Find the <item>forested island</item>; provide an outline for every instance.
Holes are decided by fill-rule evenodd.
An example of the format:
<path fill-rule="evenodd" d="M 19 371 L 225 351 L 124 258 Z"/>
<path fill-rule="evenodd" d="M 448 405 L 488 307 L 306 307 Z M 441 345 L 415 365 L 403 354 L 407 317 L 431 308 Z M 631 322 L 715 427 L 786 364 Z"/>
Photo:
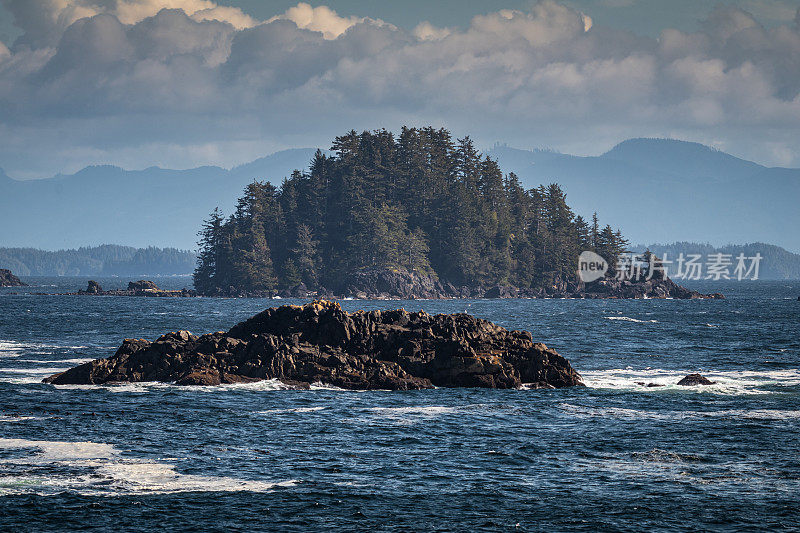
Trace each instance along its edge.
<path fill-rule="evenodd" d="M 186 275 L 192 273 L 197 257 L 193 252 L 169 248 L 148 247 L 144 248 L 106 244 L 98 246 L 53 251 L 30 248 L 0 248 L 0 264 L 23 276 L 153 276 Z"/>
<path fill-rule="evenodd" d="M 242 296 L 247 295 L 340 295 L 360 297 L 473 297 L 575 295 L 583 288 L 575 272 L 580 251 L 593 250 L 607 261 L 613 274 L 617 259 L 629 242 L 609 225 L 600 226 L 596 213 L 590 221 L 572 212 L 561 189 L 556 183 L 525 191 L 515 173 L 504 174 L 495 161 L 479 153 L 470 138 L 454 139 L 446 129 L 404 127 L 398 136 L 385 130 L 359 133 L 352 131 L 333 140 L 330 157 L 318 150 L 307 172 L 296 171 L 278 187 L 256 180 L 247 186 L 234 212 L 227 219 L 216 209 L 200 231 L 198 264 L 194 274 L 195 287 L 200 295 Z"/>

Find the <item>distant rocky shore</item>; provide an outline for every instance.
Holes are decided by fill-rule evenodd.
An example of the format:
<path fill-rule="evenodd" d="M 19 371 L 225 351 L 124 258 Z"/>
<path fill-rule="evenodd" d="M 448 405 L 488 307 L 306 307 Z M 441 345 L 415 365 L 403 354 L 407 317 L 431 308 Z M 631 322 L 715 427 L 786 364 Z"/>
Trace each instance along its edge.
<path fill-rule="evenodd" d="M 0 269 L 0 287 L 7 287 L 26 286 L 26 284 L 24 283 L 8 269 Z"/>
<path fill-rule="evenodd" d="M 193 289 L 168 290 L 159 288 L 154 282 L 148 280 L 130 281 L 126 289 L 120 289 L 104 290 L 99 283 L 93 280 L 89 280 L 86 289 L 70 293 L 56 293 L 61 295 L 102 296 L 130 296 L 153 297 L 197 297 L 197 292 Z"/>
<path fill-rule="evenodd" d="M 352 273 L 342 284 L 343 289 L 334 292 L 323 287 L 312 289 L 302 283 L 292 288 L 279 291 L 218 291 L 217 296 L 242 297 L 322 298 L 331 299 L 353 298 L 358 299 L 439 299 L 462 298 L 566 298 L 589 299 L 642 299 L 646 298 L 701 299 L 724 299 L 722 294 L 704 294 L 680 286 L 658 271 L 654 275 L 630 279 L 605 278 L 586 284 L 578 281 L 558 282 L 551 286 L 537 289 L 521 288 L 510 285 L 496 285 L 484 287 L 457 286 L 441 281 L 433 275 L 397 269 L 366 269 Z"/>
<path fill-rule="evenodd" d="M 436 315 L 401 310 L 346 313 L 336 302 L 316 301 L 305 305 L 270 308 L 226 331 L 197 336 L 185 331 L 169 333 L 152 342 L 141 339 L 126 339 L 112 357 L 89 362 L 45 379 L 48 384 L 99 384 L 117 382 L 173 382 L 179 385 L 214 385 L 276 379 L 295 387 L 306 388 L 315 382 L 347 389 L 384 389 L 399 390 L 449 387 L 519 388 L 526 384 L 533 388 L 559 388 L 584 384 L 579 375 L 565 358 L 543 344 L 534 342 L 529 332 L 507 330 L 488 321 L 465 314 Z"/>
<path fill-rule="evenodd" d="M 367 269 L 352 273 L 341 285 L 341 290 L 333 291 L 322 287 L 310 288 L 301 283 L 289 289 L 264 291 L 219 290 L 211 296 L 221 297 L 298 298 L 387 300 L 392 299 L 512 298 L 630 299 L 663 298 L 684 299 L 724 299 L 722 294 L 702 294 L 679 285 L 664 275 L 641 276 L 637 279 L 625 280 L 605 277 L 587 284 L 578 281 L 558 282 L 551 286 L 537 289 L 519 288 L 509 285 L 497 285 L 485 287 L 456 286 L 450 283 L 443 283 L 434 275 L 390 269 Z M 75 292 L 57 294 L 99 296 L 190 297 L 199 296 L 195 289 L 168 290 L 161 289 L 151 280 L 130 281 L 126 289 L 104 290 L 95 280 L 89 280 L 86 289 Z"/>

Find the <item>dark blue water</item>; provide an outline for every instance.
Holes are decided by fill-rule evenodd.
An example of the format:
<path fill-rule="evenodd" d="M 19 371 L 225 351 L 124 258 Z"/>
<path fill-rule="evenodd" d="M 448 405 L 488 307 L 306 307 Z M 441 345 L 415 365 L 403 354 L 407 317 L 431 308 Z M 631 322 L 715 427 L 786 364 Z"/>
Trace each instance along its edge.
<path fill-rule="evenodd" d="M 275 382 L 196 389 L 153 384 L 96 387 L 54 386 L 39 384 L 40 378 L 83 361 L 111 354 L 124 337 L 154 338 L 167 331 L 187 328 L 196 333 L 223 330 L 266 307 L 291 301 L 10 295 L 21 289 L 0 289 L 0 531 L 87 529 L 107 532 L 145 529 L 238 531 L 274 529 L 304 531 L 328 529 L 408 531 L 667 530 L 798 530 L 800 524 L 800 282 L 727 283 L 692 287 L 727 294 L 724 301 L 477 300 L 390 302 L 343 301 L 346 309 L 403 307 L 434 312 L 467 311 L 509 327 L 525 329 L 570 359 L 589 387 L 564 390 L 497 391 L 468 389 L 403 392 L 349 392 L 318 387 L 310 391 L 285 391 Z M 30 279 L 29 293 L 79 289 L 87 283 L 81 278 Z M 697 370 L 719 383 L 707 388 L 674 386 L 683 375 Z M 165 289 L 190 285 L 186 277 L 156 280 Z M 125 286 L 128 279 L 99 280 L 104 287 Z M 667 384 L 650 389 L 636 382 Z"/>

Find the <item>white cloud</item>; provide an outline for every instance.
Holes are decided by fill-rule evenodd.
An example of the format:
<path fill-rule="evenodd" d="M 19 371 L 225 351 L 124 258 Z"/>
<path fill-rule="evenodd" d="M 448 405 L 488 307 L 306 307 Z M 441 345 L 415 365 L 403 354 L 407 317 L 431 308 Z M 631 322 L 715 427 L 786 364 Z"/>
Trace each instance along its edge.
<path fill-rule="evenodd" d="M 587 32 L 591 29 L 593 25 L 593 21 L 591 17 L 583 13 L 581 13 L 581 17 L 583 21 L 584 25 L 584 31 L 588 31 Z"/>
<path fill-rule="evenodd" d="M 102 14 L 114 15 L 121 23 L 131 25 L 153 16 L 163 9 L 180 9 L 198 21 L 213 20 L 230 23 L 237 29 L 241 29 L 254 26 L 258 22 L 244 13 L 239 8 L 220 6 L 209 0 L 0 0 L 7 9 L 14 15 L 16 24 L 24 31 L 23 42 L 35 45 L 55 44 L 64 30 L 79 19 Z"/>
<path fill-rule="evenodd" d="M 237 29 L 242 29 L 251 27 L 256 25 L 257 21 L 248 15 L 244 14 L 240 9 L 227 6 L 216 6 L 214 7 L 198 10 L 191 14 L 192 19 L 198 21 L 207 21 L 211 20 L 228 22 Z"/>
<path fill-rule="evenodd" d="M 368 22 L 380 25 L 386 24 L 382 21 L 364 17 L 341 17 L 333 10 L 326 6 L 313 7 L 306 3 L 302 2 L 288 9 L 285 13 L 271 18 L 266 22 L 272 22 L 276 20 L 289 20 L 295 23 L 299 28 L 322 33 L 324 38 L 328 40 L 336 39 L 349 29 L 357 24 Z"/>
<path fill-rule="evenodd" d="M 431 41 L 442 40 L 452 33 L 452 29 L 448 28 L 441 28 L 434 26 L 429 21 L 423 21 L 414 28 L 413 33 L 420 41 Z"/>
<path fill-rule="evenodd" d="M 323 145 L 343 130 L 433 123 L 490 143 L 499 138 L 521 146 L 549 146 L 599 151 L 626 137 L 671 135 L 699 141 L 714 140 L 742 155 L 777 164 L 800 164 L 800 141 L 792 134 L 800 124 L 800 30 L 791 18 L 777 26 L 763 26 L 750 14 L 731 8 L 717 8 L 695 34 L 666 29 L 657 40 L 594 25 L 591 29 L 585 15 L 549 0 L 536 4 L 529 12 L 506 10 L 475 17 L 467 29 L 437 28 L 425 22 L 410 32 L 365 17 L 343 17 L 327 7 L 301 4 L 262 24 L 237 11 L 203 0 L 165 1 L 40 0 L 37 11 L 21 0 L 0 0 L 7 4 L 26 33 L 10 51 L 0 48 L 0 164 L 11 174 L 49 173 L 93 162 L 91 154 L 102 154 L 102 160 L 162 164 L 187 167 L 199 162 L 231 164 L 281 147 Z M 59 34 L 55 40 L 42 33 L 47 27 Z M 82 19 L 88 8 L 102 15 Z"/>

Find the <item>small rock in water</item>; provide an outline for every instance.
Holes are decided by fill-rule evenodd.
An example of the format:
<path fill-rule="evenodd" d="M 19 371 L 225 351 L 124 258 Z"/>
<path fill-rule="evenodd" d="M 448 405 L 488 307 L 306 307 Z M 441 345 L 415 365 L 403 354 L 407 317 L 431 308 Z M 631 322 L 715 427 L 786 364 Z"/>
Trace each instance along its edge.
<path fill-rule="evenodd" d="M 712 381 L 698 373 L 694 373 L 686 376 L 677 383 L 678 385 L 685 386 L 708 385 L 712 385 L 716 383 Z"/>
<path fill-rule="evenodd" d="M 638 385 L 650 388 L 655 387 L 662 387 L 665 385 L 649 382 L 651 383 L 640 382 L 636 382 Z"/>
<path fill-rule="evenodd" d="M 87 288 L 85 292 L 89 294 L 98 294 L 103 292 L 103 290 L 99 283 L 93 280 L 89 280 L 88 283 Z"/>
<path fill-rule="evenodd" d="M 155 283 L 151 281 L 147 280 L 141 280 L 137 281 L 128 283 L 128 291 L 146 291 L 148 290 L 153 291 L 158 291 L 159 289 Z"/>

